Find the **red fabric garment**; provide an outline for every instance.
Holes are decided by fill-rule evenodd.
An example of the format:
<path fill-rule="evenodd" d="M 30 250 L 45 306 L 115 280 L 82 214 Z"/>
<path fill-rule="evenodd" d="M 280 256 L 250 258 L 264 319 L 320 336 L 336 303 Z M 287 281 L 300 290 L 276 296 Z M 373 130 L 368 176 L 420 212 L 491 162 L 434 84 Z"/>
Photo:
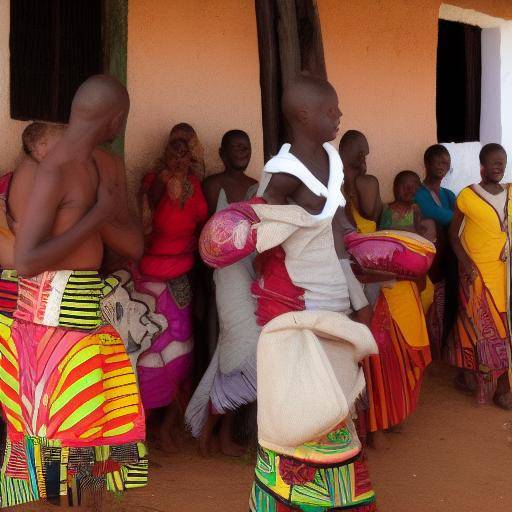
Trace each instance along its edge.
<path fill-rule="evenodd" d="M 201 227 L 206 222 L 208 214 L 208 207 L 201 189 L 201 184 L 195 176 L 187 176 L 193 188 L 192 196 L 188 198 L 182 208 L 179 201 L 172 201 L 166 192 L 164 193 L 153 214 L 152 229 L 149 245 L 139 265 L 142 273 L 152 277 L 164 280 L 176 278 L 190 271 L 194 265 L 195 255 L 198 245 L 198 239 Z M 156 177 L 156 173 L 152 173 L 143 179 L 143 187 L 149 187 Z"/>
<path fill-rule="evenodd" d="M 257 299 L 257 307 L 256 314 L 258 324 L 262 326 L 274 318 L 282 314 L 292 311 L 300 311 L 305 310 L 304 291 L 303 289 L 294 285 L 289 275 L 285 265 L 285 252 L 280 245 L 257 256 L 255 263 L 256 271 L 259 277 L 252 285 L 251 290 L 253 294 Z"/>

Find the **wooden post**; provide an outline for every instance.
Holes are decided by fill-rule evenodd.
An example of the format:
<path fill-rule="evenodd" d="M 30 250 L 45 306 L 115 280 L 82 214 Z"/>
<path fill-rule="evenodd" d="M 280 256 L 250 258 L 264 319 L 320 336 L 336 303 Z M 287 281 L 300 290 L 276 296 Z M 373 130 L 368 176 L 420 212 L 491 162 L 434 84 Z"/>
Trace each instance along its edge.
<path fill-rule="evenodd" d="M 255 6 L 257 22 L 260 65 L 260 80 L 262 104 L 262 120 L 264 140 L 264 153 L 265 161 L 275 154 L 282 143 L 289 139 L 281 110 L 281 101 L 282 89 L 303 70 L 313 75 L 326 78 L 326 72 L 320 24 L 316 0 L 255 0 Z"/>
<path fill-rule="evenodd" d="M 258 36 L 258 41 L 260 65 L 260 81 L 262 108 L 262 119 L 265 162 L 278 152 L 280 140 L 280 128 L 281 124 L 280 101 L 281 88 L 280 83 L 279 52 L 277 38 L 275 5 L 274 0 L 255 0 Z"/>
<path fill-rule="evenodd" d="M 301 69 L 306 70 L 313 75 L 327 79 L 320 20 L 316 0 L 296 0 L 298 30 L 300 42 L 301 62 Z"/>
<path fill-rule="evenodd" d="M 103 24 L 104 72 L 116 77 L 125 85 L 127 84 L 127 47 L 128 25 L 128 0 L 104 0 L 103 5 Z M 121 156 L 124 154 L 124 133 L 111 144 L 111 150 Z"/>

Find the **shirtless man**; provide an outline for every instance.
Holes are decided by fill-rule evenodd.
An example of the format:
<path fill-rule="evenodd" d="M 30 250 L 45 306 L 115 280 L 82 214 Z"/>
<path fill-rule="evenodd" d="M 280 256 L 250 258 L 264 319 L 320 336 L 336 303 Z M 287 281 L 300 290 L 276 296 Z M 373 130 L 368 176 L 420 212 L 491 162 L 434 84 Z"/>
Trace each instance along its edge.
<path fill-rule="evenodd" d="M 8 454 L 15 453 L 32 467 L 42 467 L 41 477 L 20 482 L 24 478 L 7 470 L 1 472 L 2 485 L 30 486 L 30 492 L 9 495 L 8 506 L 45 497 L 54 502 L 64 501 L 71 505 L 79 504 L 95 486 L 82 486 L 84 470 L 97 476 L 104 475 L 109 490 L 120 491 L 125 489 L 125 479 L 138 486 L 146 483 L 148 462 L 144 445 L 145 431 L 144 415 L 133 371 L 122 341 L 114 329 L 104 324 L 100 314 L 100 303 L 104 285 L 97 272 L 102 260 L 104 243 L 119 252 L 135 259 L 141 256 L 143 249 L 142 230 L 127 208 L 123 161 L 103 151 L 94 151 L 99 145 L 112 141 L 124 128 L 129 108 L 129 98 L 126 89 L 113 77 L 98 75 L 90 78 L 78 89 L 72 104 L 69 126 L 54 148 L 38 166 L 33 181 L 15 180 L 9 207 L 17 226 L 15 234 L 14 265 L 19 274 L 19 298 L 12 330 L 13 358 L 17 359 L 19 372 L 2 358 L 0 365 L 19 385 L 11 389 L 10 400 L 1 403 L 8 421 Z M 90 465 L 76 465 L 81 456 L 73 451 L 102 445 L 104 452 L 92 451 Z M 17 188 L 30 187 L 30 201 L 17 201 Z M 52 452 L 33 449 L 35 439 L 42 439 L 42 446 L 52 446 Z M 116 462 L 114 466 L 99 463 L 112 457 Z M 0 339 L 6 350 L 12 347 Z"/>
<path fill-rule="evenodd" d="M 367 170 L 366 159 L 369 153 L 369 147 L 368 142 L 364 134 L 355 130 L 349 130 L 343 136 L 340 141 L 339 148 L 340 155 L 343 161 L 345 178 L 343 190 L 347 200 L 347 215 L 349 219 L 354 221 L 354 225 L 360 228 L 357 224 L 357 216 L 362 217 L 362 222 L 367 221 L 378 223 L 382 211 L 383 205 L 380 194 L 379 183 L 376 177 L 371 175 L 366 174 Z"/>
<path fill-rule="evenodd" d="M 224 171 L 210 176 L 203 183 L 203 191 L 208 204 L 210 217 L 216 211 L 219 195 L 221 190 L 225 191 L 228 203 L 240 202 L 246 199 L 247 191 L 253 186 L 257 184 L 256 180 L 246 175 L 245 172 L 249 164 L 251 157 L 251 143 L 248 134 L 241 130 L 230 130 L 224 134 L 219 151 L 219 154 L 224 165 Z"/>

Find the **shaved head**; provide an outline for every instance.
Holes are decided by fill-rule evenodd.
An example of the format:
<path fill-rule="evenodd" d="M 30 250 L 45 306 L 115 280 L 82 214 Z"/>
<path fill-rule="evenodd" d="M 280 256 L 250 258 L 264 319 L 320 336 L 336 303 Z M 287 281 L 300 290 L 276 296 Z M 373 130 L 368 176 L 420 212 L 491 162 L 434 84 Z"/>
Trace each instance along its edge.
<path fill-rule="evenodd" d="M 362 132 L 355 130 L 348 130 L 342 137 L 339 144 L 339 152 L 343 162 L 343 164 L 347 172 L 354 171 L 359 175 L 366 174 L 366 157 L 369 153 L 369 145 L 366 137 Z"/>
<path fill-rule="evenodd" d="M 112 142 L 122 130 L 126 120 L 130 105 L 128 93 L 124 85 L 115 78 L 107 75 L 94 75 L 89 78 L 80 86 L 75 94 L 71 107 L 70 122 L 70 128 L 80 125 L 87 125 L 96 130 L 98 134 L 98 143 Z"/>
<path fill-rule="evenodd" d="M 127 112 L 129 108 L 129 96 L 125 87 L 116 78 L 106 75 L 94 75 L 87 79 L 78 89 L 74 97 L 71 108 L 71 120 L 75 115 L 85 119 L 96 119 L 100 118 L 121 112 Z"/>
<path fill-rule="evenodd" d="M 329 95 L 336 94 L 335 90 L 329 82 L 320 78 L 309 76 L 301 76 L 286 87 L 283 93 L 282 102 L 282 106 L 283 112 L 287 120 L 291 122 L 293 117 L 302 109 L 313 106 Z"/>
<path fill-rule="evenodd" d="M 285 88 L 282 99 L 282 109 L 286 120 L 291 128 L 294 135 L 299 131 L 308 132 L 310 137 L 313 137 L 324 143 L 335 138 L 341 115 L 338 104 L 338 98 L 334 87 L 326 80 L 313 76 L 301 75 Z"/>
<path fill-rule="evenodd" d="M 368 144 L 366 136 L 362 132 L 355 130 L 347 130 L 342 137 L 339 144 L 339 149 L 340 153 L 356 144 L 363 143 L 367 145 Z"/>

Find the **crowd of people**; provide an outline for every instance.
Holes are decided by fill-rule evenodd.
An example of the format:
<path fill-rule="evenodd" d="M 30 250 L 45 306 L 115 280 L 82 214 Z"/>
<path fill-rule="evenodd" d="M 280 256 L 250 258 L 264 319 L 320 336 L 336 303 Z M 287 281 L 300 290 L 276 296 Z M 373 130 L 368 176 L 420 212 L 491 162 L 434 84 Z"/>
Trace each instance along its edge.
<path fill-rule="evenodd" d="M 193 126 L 180 122 L 170 132 L 161 157 L 143 177 L 139 196 L 140 220 L 130 211 L 123 160 L 99 147 L 112 140 L 124 129 L 130 104 L 126 89 L 113 78 L 101 75 L 89 78 L 75 94 L 68 126 L 34 122 L 26 127 L 21 140 L 24 155 L 14 171 L 0 178 L 2 221 L 0 227 L 0 397 L 7 433 L 4 460 L 0 476 L 0 497 L 3 508 L 40 499 L 73 505 L 96 499 L 101 489 L 117 492 L 147 484 L 148 455 L 145 443 L 171 454 L 180 449 L 186 431 L 197 439 L 203 457 L 217 450 L 229 456 L 241 456 L 257 438 L 256 470 L 250 502 L 252 512 L 299 510 L 377 510 L 363 448 L 368 444 L 378 447 L 388 433 L 399 429 L 418 404 L 424 372 L 433 359 L 445 360 L 460 369 L 453 385 L 482 403 L 512 409 L 510 382 L 510 206 L 508 185 L 502 185 L 508 155 L 498 143 L 485 145 L 480 154 L 481 182 L 463 189 L 458 196 L 440 185 L 451 167 L 449 150 L 436 143 L 424 152 L 424 171 L 400 170 L 393 179 L 393 202 L 383 203 L 378 179 L 367 172 L 368 139 L 356 129 L 344 132 L 337 151 L 329 142 L 337 137 L 341 117 L 336 90 L 324 80 L 302 75 L 285 89 L 281 103 L 291 139 L 265 166 L 259 183 L 246 174 L 252 156 L 248 133 L 236 128 L 225 133 L 218 146 L 224 170 L 213 175 L 206 172 L 203 149 Z"/>

